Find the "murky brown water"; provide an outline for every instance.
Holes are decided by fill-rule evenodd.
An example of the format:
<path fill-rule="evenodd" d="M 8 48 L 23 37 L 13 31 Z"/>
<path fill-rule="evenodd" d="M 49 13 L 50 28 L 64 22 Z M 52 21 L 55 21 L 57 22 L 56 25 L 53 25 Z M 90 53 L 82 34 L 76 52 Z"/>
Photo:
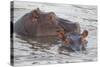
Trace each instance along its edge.
<path fill-rule="evenodd" d="M 89 32 L 88 42 L 87 51 L 82 52 L 70 53 L 66 51 L 62 51 L 64 52 L 61 54 L 60 54 L 58 49 L 61 44 L 60 42 L 58 43 L 57 44 L 55 38 L 53 41 L 51 37 L 44 37 L 32 38 L 28 38 L 26 37 L 22 38 L 18 35 L 14 33 L 14 64 L 16 66 L 30 65 L 47 64 L 65 63 L 69 63 L 84 62 L 93 61 L 97 61 L 97 7 L 95 6 L 86 6 L 78 5 L 80 6 L 74 5 L 67 5 L 63 4 L 65 5 L 59 4 L 61 5 L 56 4 L 52 4 L 38 3 L 34 3 L 28 2 L 30 3 L 23 2 L 25 3 L 16 1 L 15 3 L 14 10 L 14 23 L 22 16 L 26 13 L 38 7 L 42 10 L 45 11 L 52 11 L 56 13 L 57 15 L 58 16 L 63 18 L 68 19 L 72 21 L 79 22 L 81 27 L 81 31 L 84 31 L 82 30 L 87 29 Z"/>

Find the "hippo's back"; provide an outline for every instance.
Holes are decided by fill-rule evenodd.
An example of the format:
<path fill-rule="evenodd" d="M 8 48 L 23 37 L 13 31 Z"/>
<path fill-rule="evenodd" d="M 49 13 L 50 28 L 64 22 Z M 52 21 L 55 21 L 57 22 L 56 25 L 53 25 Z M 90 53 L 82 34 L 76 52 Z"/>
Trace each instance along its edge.
<path fill-rule="evenodd" d="M 66 33 L 75 32 L 80 33 L 80 27 L 79 23 L 70 21 L 69 20 L 65 20 L 60 18 L 59 21 L 60 22 L 59 25 L 64 29 Z"/>

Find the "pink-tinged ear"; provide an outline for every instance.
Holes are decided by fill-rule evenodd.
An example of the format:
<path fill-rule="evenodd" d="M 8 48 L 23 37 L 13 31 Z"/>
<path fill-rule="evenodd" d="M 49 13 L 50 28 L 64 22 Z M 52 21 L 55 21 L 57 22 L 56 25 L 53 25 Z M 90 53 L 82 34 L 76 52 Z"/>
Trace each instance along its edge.
<path fill-rule="evenodd" d="M 88 31 L 86 30 L 84 30 L 81 35 L 83 37 L 81 38 L 86 38 L 88 35 Z"/>
<path fill-rule="evenodd" d="M 35 22 L 37 21 L 38 17 L 38 16 L 35 10 L 32 12 L 32 21 Z"/>
<path fill-rule="evenodd" d="M 32 11 L 32 21 L 35 22 L 36 22 L 39 17 L 38 11 L 37 10 L 33 10 L 35 11 Z"/>
<path fill-rule="evenodd" d="M 35 9 L 32 13 L 33 18 L 38 18 L 38 14 L 36 10 Z"/>

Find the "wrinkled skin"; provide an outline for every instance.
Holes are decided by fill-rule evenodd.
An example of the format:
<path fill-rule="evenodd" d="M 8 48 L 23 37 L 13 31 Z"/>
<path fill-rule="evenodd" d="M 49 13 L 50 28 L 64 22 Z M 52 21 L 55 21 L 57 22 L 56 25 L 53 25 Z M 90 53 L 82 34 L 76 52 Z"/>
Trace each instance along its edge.
<path fill-rule="evenodd" d="M 53 12 L 43 12 L 38 8 L 26 14 L 21 18 L 14 24 L 14 28 L 15 30 L 14 31 L 18 34 L 24 36 L 32 36 L 30 37 L 35 36 L 57 36 L 56 31 L 59 30 L 63 30 L 67 32 L 67 33 L 72 32 L 80 32 L 80 27 L 78 23 L 74 23 L 70 21 L 62 19 L 62 18 L 57 17 L 55 13 Z"/>
<path fill-rule="evenodd" d="M 88 31 L 86 30 L 84 30 L 82 34 L 74 32 L 67 35 L 66 35 L 62 32 L 60 31 L 58 32 L 60 36 L 58 37 L 62 40 L 63 44 L 60 48 L 61 50 L 63 48 L 68 50 L 69 51 L 77 51 L 86 50 L 87 43 L 88 41 L 86 39 L 88 35 Z"/>

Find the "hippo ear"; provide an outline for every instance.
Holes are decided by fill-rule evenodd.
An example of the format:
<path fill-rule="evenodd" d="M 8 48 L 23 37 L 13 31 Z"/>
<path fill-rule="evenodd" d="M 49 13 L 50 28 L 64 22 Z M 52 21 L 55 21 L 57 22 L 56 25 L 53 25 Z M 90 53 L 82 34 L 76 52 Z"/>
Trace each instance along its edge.
<path fill-rule="evenodd" d="M 48 20 L 53 20 L 55 18 L 55 14 L 52 12 L 51 11 L 48 15 Z"/>
<path fill-rule="evenodd" d="M 37 21 L 37 20 L 39 16 L 40 9 L 38 7 L 36 10 L 32 11 L 32 21 Z"/>
<path fill-rule="evenodd" d="M 82 38 L 86 38 L 88 35 L 88 31 L 86 30 L 84 30 L 82 34 L 81 33 Z"/>
<path fill-rule="evenodd" d="M 88 41 L 87 42 L 88 31 L 86 30 L 85 29 L 81 35 L 81 40 L 83 45 L 86 46 L 86 45 Z"/>
<path fill-rule="evenodd" d="M 38 18 L 38 14 L 36 10 L 35 9 L 32 13 L 32 17 L 34 18 Z"/>

